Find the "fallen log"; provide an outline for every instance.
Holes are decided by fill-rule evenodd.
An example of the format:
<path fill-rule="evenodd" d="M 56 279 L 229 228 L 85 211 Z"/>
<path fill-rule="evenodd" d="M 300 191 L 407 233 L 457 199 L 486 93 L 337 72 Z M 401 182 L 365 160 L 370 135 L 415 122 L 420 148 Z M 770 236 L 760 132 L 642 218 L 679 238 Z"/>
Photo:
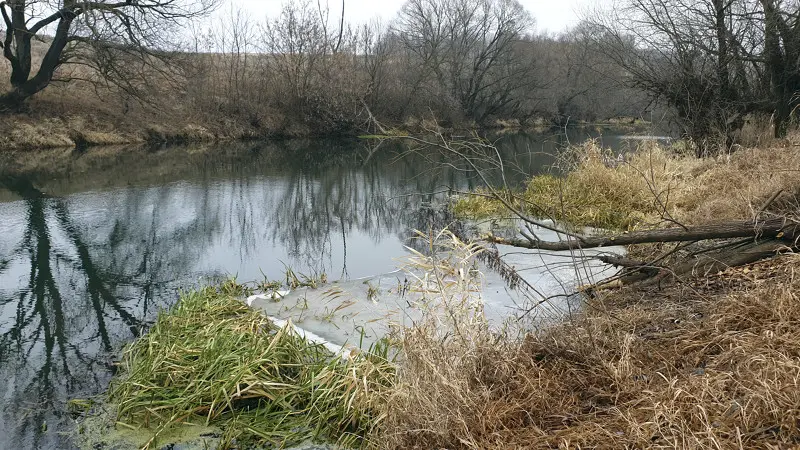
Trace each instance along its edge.
<path fill-rule="evenodd" d="M 641 286 L 655 285 L 685 276 L 707 276 L 715 274 L 731 267 L 737 267 L 757 262 L 777 255 L 783 252 L 794 250 L 793 248 L 780 241 L 774 240 L 768 240 L 759 242 L 754 242 L 743 248 L 722 251 L 714 254 L 706 254 L 693 258 L 671 267 L 664 267 L 655 275 L 642 280 Z"/>
<path fill-rule="evenodd" d="M 630 232 L 611 236 L 582 236 L 557 242 L 542 241 L 533 239 L 505 238 L 489 235 L 486 239 L 490 242 L 524 248 L 552 251 L 563 251 L 604 247 L 608 246 L 674 242 L 699 241 L 713 239 L 723 239 L 751 237 L 756 238 L 770 238 L 786 242 L 793 243 L 800 237 L 800 224 L 782 217 L 764 220 L 754 221 L 739 221 L 685 228 L 671 228 Z"/>
<path fill-rule="evenodd" d="M 677 263 L 664 264 L 661 257 L 648 261 L 639 261 L 622 256 L 604 253 L 593 257 L 622 269 L 616 276 L 591 286 L 584 286 L 582 290 L 588 292 L 634 284 L 644 287 L 661 285 L 685 276 L 707 276 L 727 269 L 753 263 L 787 251 L 800 251 L 800 223 L 783 217 L 763 220 L 739 221 L 692 227 L 638 231 L 610 236 L 574 236 L 563 241 L 553 242 L 537 240 L 528 235 L 523 239 L 517 238 L 507 239 L 489 235 L 486 239 L 492 243 L 549 251 L 563 251 L 596 248 L 619 245 L 623 246 L 652 243 L 683 242 L 688 243 L 667 254 L 683 249 L 705 240 L 726 240 L 746 238 L 742 241 L 734 241 L 680 256 Z"/>
<path fill-rule="evenodd" d="M 687 258 L 687 260 L 675 265 L 655 265 L 651 263 L 641 262 L 637 265 L 636 261 L 622 257 L 608 256 L 597 256 L 600 261 L 623 268 L 618 274 L 595 284 L 580 286 L 579 291 L 592 296 L 597 291 L 614 289 L 635 284 L 640 287 L 648 287 L 661 286 L 684 277 L 696 277 L 713 275 L 729 268 L 742 266 L 760 261 L 786 252 L 799 250 L 794 246 L 786 245 L 784 242 L 773 240 L 754 242 L 742 247 L 718 252 L 714 254 L 704 254 Z"/>

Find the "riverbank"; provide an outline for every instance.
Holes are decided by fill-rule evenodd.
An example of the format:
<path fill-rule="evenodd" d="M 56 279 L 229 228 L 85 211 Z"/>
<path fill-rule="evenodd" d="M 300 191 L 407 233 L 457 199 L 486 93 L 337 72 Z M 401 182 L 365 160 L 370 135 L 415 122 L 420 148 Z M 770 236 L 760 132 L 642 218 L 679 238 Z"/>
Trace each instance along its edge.
<path fill-rule="evenodd" d="M 115 97 L 105 100 L 77 96 L 60 99 L 54 96 L 31 99 L 26 112 L 0 114 L 0 152 L 28 152 L 43 149 L 84 149 L 88 147 L 130 145 L 166 145 L 273 139 L 320 138 L 337 138 L 356 137 L 365 133 L 358 129 L 331 133 L 277 111 L 265 112 L 256 120 L 248 120 L 244 117 L 206 111 L 194 112 L 182 107 L 158 107 L 151 105 L 130 105 Z M 447 129 L 468 132 L 482 131 L 495 133 L 520 132 L 540 132 L 551 129 L 554 125 L 543 119 L 522 121 L 516 119 L 500 120 L 479 127 L 476 123 L 438 124 L 432 120 L 410 117 L 399 124 L 383 124 L 395 133 L 425 133 Z M 572 127 L 609 127 L 621 132 L 635 132 L 649 129 L 652 124 L 631 120 L 614 120 L 601 124 L 574 122 Z"/>
<path fill-rule="evenodd" d="M 206 120 L 200 118 L 168 116 L 159 117 L 159 113 L 149 114 L 110 114 L 106 112 L 77 112 L 55 115 L 32 112 L 28 114 L 0 114 L 0 127 L 4 132 L 0 139 L 0 152 L 17 151 L 34 151 L 38 149 L 66 148 L 75 149 L 98 146 L 140 144 L 157 145 L 257 139 L 271 137 L 303 137 L 311 134 L 307 130 L 299 129 L 268 128 L 256 127 L 232 119 Z"/>
<path fill-rule="evenodd" d="M 372 405 L 354 432 L 328 429 L 302 438 L 358 437 L 350 445 L 383 448 L 551 448 L 555 446 L 738 448 L 788 445 L 800 439 L 797 411 L 800 400 L 800 356 L 795 345 L 800 339 L 798 256 L 792 253 L 746 266 L 684 278 L 676 283 L 597 291 L 584 297 L 584 308 L 555 326 L 526 331 L 521 339 L 516 334 L 498 335 L 487 328 L 468 275 L 475 247 L 453 241 L 449 245 L 462 267 L 433 263 L 420 256 L 418 266 L 440 274 L 427 292 L 428 304 L 453 314 L 427 316 L 394 336 L 395 372 L 376 388 L 367 377 L 356 402 L 328 410 L 341 414 L 362 414 L 362 405 Z M 799 155 L 791 140 L 762 148 L 743 149 L 728 157 L 705 161 L 647 144 L 620 164 L 591 143 L 571 153 L 565 161 L 572 169 L 566 176 L 533 179 L 525 196 L 550 207 L 547 214 L 581 225 L 598 225 L 631 230 L 660 226 L 669 221 L 695 225 L 730 219 L 745 219 L 757 213 L 797 217 L 800 194 L 800 174 L 792 163 Z M 237 302 L 242 292 L 205 291 L 184 296 L 185 307 L 163 315 L 156 329 L 129 349 L 116 386 L 129 386 L 130 392 L 112 388 L 111 395 L 127 425 L 142 426 L 211 418 L 216 425 L 236 414 L 274 414 L 314 421 L 316 410 L 281 402 L 286 396 L 265 395 L 255 404 L 230 400 L 252 389 L 271 386 L 282 373 L 279 360 L 274 370 L 249 370 L 246 382 L 230 384 L 218 400 L 203 398 L 206 363 L 217 361 L 220 354 L 201 349 L 227 341 L 211 335 L 251 339 L 278 333 L 266 319 Z M 165 371 L 150 363 L 162 353 L 169 367 L 186 367 L 181 378 L 164 378 Z M 192 305 L 206 308 L 220 301 L 237 310 L 211 319 Z M 462 213 L 478 210 L 486 218 L 501 210 L 470 200 L 461 204 Z M 233 361 L 250 354 L 251 345 L 232 345 L 225 350 Z M 164 346 L 180 349 L 175 339 L 197 343 L 199 348 L 169 353 Z M 249 426 L 247 435 L 265 445 L 264 429 Z M 669 249 L 656 243 L 633 254 L 657 254 Z M 276 346 L 254 352 L 258 358 L 271 357 Z M 201 336 L 202 327 L 188 325 L 199 320 L 214 333 Z M 244 316 L 264 325 L 251 327 L 241 324 Z M 279 379 L 294 392 L 298 382 Z M 338 383 L 338 370 L 323 378 Z M 228 385 L 227 369 L 216 384 Z M 341 364 L 328 353 L 325 364 Z M 313 386 L 302 398 L 315 399 Z M 181 397 L 181 407 L 174 410 L 174 398 Z M 167 397 L 166 405 L 152 402 Z"/>
<path fill-rule="evenodd" d="M 375 374 L 376 368 L 365 372 L 361 363 L 341 363 L 334 359 L 311 364 L 308 359 L 325 352 L 288 335 L 281 338 L 281 346 L 273 347 L 275 329 L 263 316 L 246 309 L 237 298 L 209 291 L 185 295 L 183 308 L 162 317 L 150 335 L 127 352 L 122 373 L 134 375 L 112 390 L 111 399 L 122 404 L 117 430 L 148 423 L 151 428 L 129 434 L 154 448 L 178 438 L 173 428 L 159 440 L 148 440 L 166 424 L 179 418 L 178 435 L 209 423 L 223 431 L 206 435 L 230 443 L 285 446 L 313 437 L 334 440 L 350 437 L 350 446 L 381 448 L 491 448 L 551 448 L 558 445 L 665 447 L 755 446 L 793 442 L 799 433 L 793 413 L 798 403 L 800 364 L 796 347 L 800 309 L 796 304 L 800 282 L 793 269 L 800 261 L 793 255 L 666 289 L 642 302 L 639 292 L 621 291 L 595 301 L 582 317 L 540 333 L 530 333 L 521 343 L 472 341 L 456 359 L 449 353 L 454 347 L 436 348 L 424 333 L 411 334 L 403 347 L 415 346 L 399 379 L 382 375 L 380 384 L 359 374 Z M 306 376 L 286 378 L 295 368 L 283 348 L 287 339 L 294 343 L 295 357 L 303 360 Z M 305 405 L 318 393 L 318 402 L 331 402 L 322 409 Z M 323 376 L 314 367 L 343 366 Z M 249 341 L 264 334 L 264 346 Z M 206 331 L 191 325 L 201 319 Z M 216 308 L 225 313 L 215 316 L 207 314 Z M 316 377 L 322 380 L 317 386 L 307 383 Z M 392 373 L 384 362 L 380 373 Z M 351 433 L 353 422 L 360 435 Z M 198 299 L 208 303 L 198 308 Z M 351 395 L 351 403 L 340 396 Z"/>

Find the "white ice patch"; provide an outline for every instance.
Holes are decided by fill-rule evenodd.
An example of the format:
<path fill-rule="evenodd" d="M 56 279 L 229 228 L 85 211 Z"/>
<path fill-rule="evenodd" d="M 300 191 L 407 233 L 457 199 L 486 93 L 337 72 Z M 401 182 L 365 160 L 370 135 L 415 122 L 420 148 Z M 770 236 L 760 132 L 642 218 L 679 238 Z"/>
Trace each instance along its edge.
<path fill-rule="evenodd" d="M 287 296 L 291 291 L 287 290 L 277 290 L 270 293 L 253 295 L 247 298 L 246 303 L 250 308 L 256 300 L 261 300 L 266 301 L 270 300 L 274 301 L 276 300 L 280 300 Z"/>
<path fill-rule="evenodd" d="M 353 349 L 332 343 L 318 335 L 294 325 L 291 321 L 279 319 L 275 317 L 269 316 L 267 317 L 279 328 L 284 328 L 290 325 L 297 334 L 308 341 L 323 346 L 333 353 L 345 359 L 349 358 L 351 356 Z"/>
<path fill-rule="evenodd" d="M 279 328 L 284 328 L 290 325 L 295 333 L 299 336 L 314 344 L 321 345 L 341 358 L 346 359 L 352 355 L 354 349 L 344 346 L 335 344 L 312 332 L 301 328 L 295 325 L 290 321 L 267 315 L 268 319 Z M 267 301 L 272 302 L 281 300 L 291 293 L 289 290 L 277 290 L 270 293 L 259 294 L 250 296 L 246 300 L 246 304 L 251 308 L 256 301 Z"/>

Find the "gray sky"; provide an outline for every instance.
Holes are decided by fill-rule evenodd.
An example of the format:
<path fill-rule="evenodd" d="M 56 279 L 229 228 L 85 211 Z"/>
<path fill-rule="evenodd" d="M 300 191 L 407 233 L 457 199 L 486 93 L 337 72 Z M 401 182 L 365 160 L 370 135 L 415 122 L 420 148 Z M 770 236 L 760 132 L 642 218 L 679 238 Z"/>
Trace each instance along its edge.
<path fill-rule="evenodd" d="M 537 31 L 544 32 L 558 32 L 576 23 L 580 12 L 596 4 L 598 0 L 519 0 L 535 18 Z M 380 17 L 385 21 L 392 19 L 405 0 L 346 0 L 346 19 L 352 23 L 364 23 L 376 17 Z M 280 11 L 282 0 L 229 0 L 235 5 L 242 7 L 259 18 L 269 15 L 274 16 Z M 331 15 L 338 15 L 340 0 L 330 0 Z"/>

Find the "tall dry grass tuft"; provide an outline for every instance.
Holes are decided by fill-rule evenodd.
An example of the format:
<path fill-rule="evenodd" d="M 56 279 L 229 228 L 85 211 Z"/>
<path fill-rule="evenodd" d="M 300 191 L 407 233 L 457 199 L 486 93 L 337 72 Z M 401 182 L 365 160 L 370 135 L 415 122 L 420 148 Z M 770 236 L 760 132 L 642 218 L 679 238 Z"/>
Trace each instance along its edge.
<path fill-rule="evenodd" d="M 564 177 L 548 176 L 539 176 L 532 179 L 524 196 L 531 203 L 545 207 L 551 216 L 559 218 L 573 225 L 585 225 L 605 228 L 630 229 L 657 223 L 663 220 L 665 216 L 676 212 L 672 200 L 675 191 L 685 184 L 685 174 L 691 172 L 703 164 L 702 160 L 676 154 L 655 143 L 646 142 L 639 146 L 635 152 L 619 157 L 600 146 L 598 141 L 590 141 L 566 150 L 560 157 L 559 168 L 567 173 Z"/>
<path fill-rule="evenodd" d="M 480 251 L 480 247 L 462 242 L 447 230 L 428 240 L 429 256 L 415 252 L 407 268 L 413 279 L 413 291 L 420 297 L 414 306 L 422 310 L 422 317 L 410 326 L 398 331 L 401 360 L 398 369 L 399 376 L 386 405 L 385 420 L 379 431 L 382 440 L 391 448 L 413 448 L 419 443 L 426 448 L 446 447 L 460 442 L 466 445 L 477 445 L 483 432 L 491 428 L 485 421 L 498 415 L 498 411 L 492 411 L 491 399 L 497 396 L 485 380 L 503 377 L 502 356 L 507 350 L 505 341 L 491 332 L 484 315 L 480 293 L 481 276 L 474 268 L 474 258 Z"/>
<path fill-rule="evenodd" d="M 522 343 L 496 338 L 484 327 L 435 328 L 430 318 L 406 332 L 403 350 L 407 353 L 387 409 L 382 431 L 386 448 L 542 448 L 565 447 L 637 448 L 783 448 L 800 440 L 800 324 L 798 256 L 792 255 L 719 274 L 692 285 L 677 286 L 649 296 L 625 289 L 598 300 L 579 319 L 526 336 Z M 441 289 L 437 294 L 450 299 L 454 294 Z"/>

